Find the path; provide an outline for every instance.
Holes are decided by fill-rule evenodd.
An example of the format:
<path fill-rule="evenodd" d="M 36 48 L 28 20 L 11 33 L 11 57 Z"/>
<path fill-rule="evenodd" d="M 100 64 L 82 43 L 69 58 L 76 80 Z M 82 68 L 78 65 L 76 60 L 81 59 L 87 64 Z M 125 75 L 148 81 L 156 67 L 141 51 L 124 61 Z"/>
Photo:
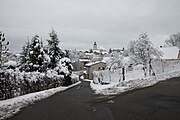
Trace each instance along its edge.
<path fill-rule="evenodd" d="M 114 96 L 110 96 L 94 95 L 89 85 L 89 82 L 83 82 L 81 84 L 63 92 L 60 92 L 50 97 L 25 108 L 20 112 L 9 120 L 180 120 L 180 78 L 174 78 L 172 80 L 161 82 L 154 86 L 148 88 L 127 92 L 120 95 Z"/>

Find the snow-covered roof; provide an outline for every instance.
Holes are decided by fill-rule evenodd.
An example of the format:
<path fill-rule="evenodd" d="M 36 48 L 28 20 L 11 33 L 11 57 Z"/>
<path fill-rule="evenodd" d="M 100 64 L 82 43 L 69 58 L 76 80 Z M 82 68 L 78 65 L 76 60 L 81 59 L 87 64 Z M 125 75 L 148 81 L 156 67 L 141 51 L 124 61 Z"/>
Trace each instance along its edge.
<path fill-rule="evenodd" d="M 111 60 L 111 57 L 103 57 L 103 58 L 102 62 L 107 63 Z"/>
<path fill-rule="evenodd" d="M 90 66 L 100 63 L 102 63 L 106 64 L 106 63 L 101 61 L 97 61 L 95 62 L 91 62 L 86 64 L 85 66 L 89 67 Z"/>
<path fill-rule="evenodd" d="M 162 59 L 178 59 L 179 49 L 176 47 L 163 47 L 159 49 L 164 53 Z"/>
<path fill-rule="evenodd" d="M 100 50 L 93 50 L 94 53 L 101 53 Z"/>
<path fill-rule="evenodd" d="M 80 62 L 89 62 L 91 60 L 87 59 L 79 59 Z"/>
<path fill-rule="evenodd" d="M 85 53 L 86 56 L 92 56 L 94 54 L 92 53 Z"/>
<path fill-rule="evenodd" d="M 13 66 L 16 66 L 17 62 L 15 61 L 11 61 L 11 60 L 3 64 L 6 66 L 11 66 L 9 65 Z"/>

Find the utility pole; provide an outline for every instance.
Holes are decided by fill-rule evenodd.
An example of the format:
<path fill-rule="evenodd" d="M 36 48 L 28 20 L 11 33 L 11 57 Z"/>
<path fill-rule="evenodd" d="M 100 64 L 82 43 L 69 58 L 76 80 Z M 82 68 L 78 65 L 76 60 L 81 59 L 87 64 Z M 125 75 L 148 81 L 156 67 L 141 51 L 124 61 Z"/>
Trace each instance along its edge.
<path fill-rule="evenodd" d="M 125 67 L 123 65 L 122 69 L 123 81 L 125 80 Z"/>

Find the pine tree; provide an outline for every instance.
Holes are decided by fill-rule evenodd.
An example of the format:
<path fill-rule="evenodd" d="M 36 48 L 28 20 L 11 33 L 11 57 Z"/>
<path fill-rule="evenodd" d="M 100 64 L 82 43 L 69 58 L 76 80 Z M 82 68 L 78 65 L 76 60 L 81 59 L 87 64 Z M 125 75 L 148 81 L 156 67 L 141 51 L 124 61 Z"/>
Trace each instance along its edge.
<path fill-rule="evenodd" d="M 8 83 L 9 83 L 8 79 L 5 78 L 5 71 L 3 69 L 3 65 L 5 61 L 6 56 L 7 58 L 6 54 L 8 50 L 7 46 L 9 43 L 10 42 L 5 42 L 6 38 L 5 40 L 5 35 L 4 33 L 0 31 L 0 99 L 5 99 L 7 94 L 6 93 L 8 89 L 6 88 L 9 87 Z"/>
<path fill-rule="evenodd" d="M 29 52 L 30 44 L 29 39 L 25 44 L 22 49 L 22 52 L 20 54 L 20 70 L 25 70 L 25 69 L 26 65 L 25 67 L 27 61 L 29 61 Z"/>
<path fill-rule="evenodd" d="M 61 50 L 58 46 L 60 41 L 59 40 L 57 34 L 53 28 L 50 34 L 49 34 L 51 39 L 46 41 L 48 42 L 48 54 L 50 58 L 49 68 L 50 68 L 54 69 L 57 65 L 57 64 L 62 57 L 63 59 L 63 55 L 64 56 L 62 51 Z"/>
<path fill-rule="evenodd" d="M 41 40 L 40 40 L 38 35 L 35 35 L 32 39 L 30 44 L 29 47 L 28 54 L 28 58 L 27 56 L 28 62 L 27 60 L 25 67 L 26 65 L 26 71 L 40 71 L 41 73 L 43 66 L 44 61 L 44 57 L 43 44 Z"/>
<path fill-rule="evenodd" d="M 0 69 L 1 71 L 4 63 L 4 59 L 6 56 L 6 54 L 9 49 L 8 50 L 7 46 L 9 43 L 10 42 L 5 42 L 5 37 L 4 33 L 0 31 Z"/>

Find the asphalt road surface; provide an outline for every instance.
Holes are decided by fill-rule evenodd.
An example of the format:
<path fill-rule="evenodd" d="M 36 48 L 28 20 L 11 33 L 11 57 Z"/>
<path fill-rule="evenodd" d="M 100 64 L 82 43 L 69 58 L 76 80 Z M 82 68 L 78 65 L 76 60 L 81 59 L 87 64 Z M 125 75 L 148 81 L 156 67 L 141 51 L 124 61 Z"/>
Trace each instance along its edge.
<path fill-rule="evenodd" d="M 113 96 L 109 96 L 95 95 L 91 89 L 88 82 L 82 82 L 81 84 L 63 92 L 60 92 L 46 99 L 40 101 L 36 103 L 25 108 L 20 112 L 11 118 L 9 120 L 180 120 L 180 78 L 173 78 L 173 79 L 159 83 L 154 86 L 142 89 L 132 91 L 124 93 L 119 95 Z"/>

